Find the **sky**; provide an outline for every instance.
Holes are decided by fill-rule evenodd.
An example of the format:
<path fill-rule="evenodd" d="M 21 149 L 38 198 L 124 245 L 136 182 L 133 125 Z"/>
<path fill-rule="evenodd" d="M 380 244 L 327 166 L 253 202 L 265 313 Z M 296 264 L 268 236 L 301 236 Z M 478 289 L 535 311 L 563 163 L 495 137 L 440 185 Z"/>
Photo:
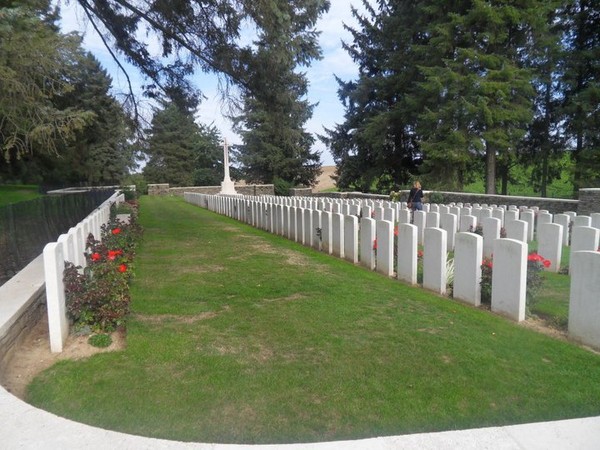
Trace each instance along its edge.
<path fill-rule="evenodd" d="M 317 25 L 317 30 L 321 31 L 320 42 L 324 59 L 314 62 L 310 68 L 300 68 L 305 71 L 309 82 L 308 99 L 310 103 L 317 104 L 313 111 L 313 117 L 305 125 L 305 129 L 316 137 L 313 149 L 321 153 L 321 163 L 325 166 L 334 165 L 333 159 L 323 143 L 319 141 L 315 134 L 324 134 L 324 127 L 331 128 L 343 121 L 344 109 L 337 96 L 338 85 L 335 76 L 345 81 L 356 79 L 358 73 L 356 65 L 342 47 L 342 41 L 351 42 L 351 35 L 344 29 L 343 23 L 353 27 L 356 23 L 351 14 L 351 4 L 361 10 L 361 0 L 330 0 L 331 6 L 328 13 L 322 16 Z M 75 0 L 58 0 L 61 10 L 61 24 L 62 32 L 78 31 L 84 38 L 84 47 L 94 54 L 113 79 L 113 93 L 127 92 L 126 79 L 92 27 L 84 18 L 83 12 Z M 215 125 L 229 144 L 242 144 L 241 139 L 232 129 L 231 122 L 222 115 L 227 109 L 221 100 L 218 89 L 218 79 L 216 75 L 198 72 L 192 79 L 196 87 L 200 88 L 205 98 L 198 109 L 197 121 L 209 125 Z M 121 59 L 121 63 L 127 68 L 135 94 L 140 93 L 144 80 L 136 69 Z"/>

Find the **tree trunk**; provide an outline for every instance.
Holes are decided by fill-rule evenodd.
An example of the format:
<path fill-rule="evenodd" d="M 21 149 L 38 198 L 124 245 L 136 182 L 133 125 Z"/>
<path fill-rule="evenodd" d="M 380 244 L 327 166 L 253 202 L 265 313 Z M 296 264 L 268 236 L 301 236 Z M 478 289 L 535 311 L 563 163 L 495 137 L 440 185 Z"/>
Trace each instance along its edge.
<path fill-rule="evenodd" d="M 507 165 L 502 165 L 499 170 L 500 170 L 501 180 L 501 194 L 504 195 L 508 195 L 508 185 L 509 173 L 509 169 Z"/>
<path fill-rule="evenodd" d="M 494 148 L 488 144 L 486 147 L 486 179 L 485 194 L 496 194 L 496 153 Z"/>

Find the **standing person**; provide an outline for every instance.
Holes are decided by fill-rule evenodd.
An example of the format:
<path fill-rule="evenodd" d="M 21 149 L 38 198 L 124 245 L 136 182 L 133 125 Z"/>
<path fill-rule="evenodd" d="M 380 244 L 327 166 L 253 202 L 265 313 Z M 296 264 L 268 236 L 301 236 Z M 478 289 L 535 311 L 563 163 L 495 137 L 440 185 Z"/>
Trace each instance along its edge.
<path fill-rule="evenodd" d="M 420 212 L 423 208 L 423 204 L 422 202 L 423 196 L 423 192 L 419 181 L 415 181 L 412 188 L 409 193 L 408 200 L 408 207 L 413 211 L 419 210 Z"/>

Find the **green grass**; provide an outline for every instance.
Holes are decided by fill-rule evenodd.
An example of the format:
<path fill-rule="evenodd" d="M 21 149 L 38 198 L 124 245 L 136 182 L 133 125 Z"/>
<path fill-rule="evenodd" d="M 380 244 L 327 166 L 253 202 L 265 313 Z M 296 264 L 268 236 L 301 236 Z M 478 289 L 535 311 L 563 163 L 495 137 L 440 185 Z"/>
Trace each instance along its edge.
<path fill-rule="evenodd" d="M 38 191 L 38 187 L 34 185 L 0 185 L 0 207 L 6 205 L 23 201 L 25 201 L 40 197 L 42 195 Z"/>
<path fill-rule="evenodd" d="M 104 428 L 149 436 L 187 441 L 238 443 L 276 443 L 347 439 L 600 415 L 600 356 L 567 342 L 556 340 L 479 309 L 472 308 L 407 285 L 188 204 L 177 198 L 143 197 L 139 218 L 146 231 L 136 262 L 131 320 L 128 325 L 126 351 L 96 355 L 86 360 L 60 362 L 37 377 L 28 389 L 28 402 L 65 417 Z"/>

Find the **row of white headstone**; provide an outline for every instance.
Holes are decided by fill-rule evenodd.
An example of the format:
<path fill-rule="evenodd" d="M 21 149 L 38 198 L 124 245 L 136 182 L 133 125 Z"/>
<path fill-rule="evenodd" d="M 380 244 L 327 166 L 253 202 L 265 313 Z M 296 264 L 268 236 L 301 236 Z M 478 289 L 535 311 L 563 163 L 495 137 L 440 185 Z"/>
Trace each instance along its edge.
<path fill-rule="evenodd" d="M 587 344 L 600 348 L 600 301 L 594 293 L 600 291 L 600 254 L 598 250 L 600 235 L 600 214 L 579 216 L 574 212 L 553 215 L 537 208 L 519 208 L 515 206 L 449 205 L 425 204 L 423 211 L 409 212 L 405 203 L 365 200 L 318 199 L 263 196 L 225 196 L 185 193 L 186 201 L 314 248 L 412 284 L 417 284 L 418 245 L 423 245 L 423 287 L 442 295 L 446 294 L 448 282 L 448 251 L 454 251 L 453 298 L 478 306 L 481 300 L 481 266 L 484 258 L 493 257 L 491 309 L 518 322 L 525 319 L 528 243 L 534 238 L 533 229 L 537 235 L 539 254 L 551 262 L 548 270 L 559 271 L 563 245 L 571 245 L 571 288 L 569 318 L 569 332 L 571 336 Z M 503 227 L 507 238 L 500 238 Z M 474 232 L 481 225 L 481 235 Z"/>
<path fill-rule="evenodd" d="M 86 267 L 85 250 L 88 237 L 90 233 L 98 240 L 101 235 L 101 227 L 110 221 L 110 209 L 113 204 L 118 204 L 124 201 L 124 194 L 116 192 L 83 220 L 64 234 L 60 235 L 56 242 L 47 243 L 43 251 L 46 296 L 50 346 L 52 352 L 61 352 L 69 332 L 69 322 L 67 316 L 63 275 L 66 260 L 77 266 Z"/>

